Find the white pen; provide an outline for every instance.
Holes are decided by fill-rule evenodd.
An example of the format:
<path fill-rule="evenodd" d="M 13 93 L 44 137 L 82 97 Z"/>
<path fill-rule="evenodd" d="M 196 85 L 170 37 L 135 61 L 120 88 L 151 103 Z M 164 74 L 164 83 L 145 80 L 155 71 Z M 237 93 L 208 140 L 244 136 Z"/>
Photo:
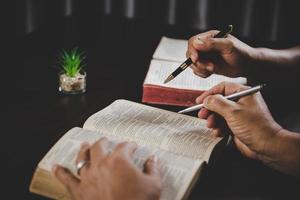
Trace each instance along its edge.
<path fill-rule="evenodd" d="M 241 91 L 224 97 L 229 100 L 235 100 L 245 96 L 253 94 L 263 89 L 264 86 L 265 88 L 265 84 L 263 84 Z M 192 106 L 183 110 L 182 110 L 177 113 L 185 113 L 198 110 L 204 107 L 204 105 L 202 104 L 197 104 L 199 105 Z"/>

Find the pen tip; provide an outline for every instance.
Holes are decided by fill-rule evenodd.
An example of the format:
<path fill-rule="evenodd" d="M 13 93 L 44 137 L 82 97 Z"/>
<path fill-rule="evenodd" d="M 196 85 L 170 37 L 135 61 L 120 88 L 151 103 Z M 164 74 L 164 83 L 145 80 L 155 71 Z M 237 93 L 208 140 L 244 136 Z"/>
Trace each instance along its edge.
<path fill-rule="evenodd" d="M 168 83 L 170 81 L 175 77 L 171 75 L 169 76 L 168 76 L 166 80 L 165 79 L 164 84 Z"/>

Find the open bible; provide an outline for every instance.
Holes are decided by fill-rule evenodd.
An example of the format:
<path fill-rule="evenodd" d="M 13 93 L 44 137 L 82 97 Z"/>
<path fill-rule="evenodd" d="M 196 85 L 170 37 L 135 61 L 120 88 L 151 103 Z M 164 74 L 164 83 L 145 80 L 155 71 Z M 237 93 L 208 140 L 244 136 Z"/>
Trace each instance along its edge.
<path fill-rule="evenodd" d="M 161 200 L 176 200 L 187 199 L 195 182 L 198 178 L 203 168 L 211 158 L 212 152 L 222 146 L 224 140 L 211 136 L 211 130 L 206 128 L 205 121 L 197 118 L 168 111 L 125 100 L 117 100 L 102 110 L 89 117 L 84 124 L 83 128 L 74 127 L 63 135 L 61 139 L 56 143 L 39 163 L 34 173 L 29 191 L 55 199 L 70 199 L 71 197 L 67 190 L 55 177 L 51 172 L 51 169 L 54 164 L 59 164 L 68 168 L 75 174 L 76 170 L 75 161 L 81 143 L 85 141 L 92 143 L 104 136 L 111 141 L 107 148 L 113 149 L 116 144 L 121 141 L 135 141 L 139 146 L 134 155 L 134 163 L 138 168 L 142 169 L 144 163 L 151 155 L 156 154 L 161 163 L 162 188 Z"/>
<path fill-rule="evenodd" d="M 233 82 L 242 84 L 246 84 L 247 80 L 243 77 L 231 78 L 221 75 L 213 74 L 207 78 L 202 78 L 194 74 L 191 68 L 188 68 L 167 84 L 164 84 L 164 80 L 177 68 L 186 60 L 187 40 L 172 39 L 163 36 L 157 48 L 154 53 L 145 79 L 143 85 L 143 96 L 142 101 L 146 103 L 166 104 L 170 105 L 189 106 L 194 105 L 196 97 L 197 97 L 205 91 L 223 81 Z"/>

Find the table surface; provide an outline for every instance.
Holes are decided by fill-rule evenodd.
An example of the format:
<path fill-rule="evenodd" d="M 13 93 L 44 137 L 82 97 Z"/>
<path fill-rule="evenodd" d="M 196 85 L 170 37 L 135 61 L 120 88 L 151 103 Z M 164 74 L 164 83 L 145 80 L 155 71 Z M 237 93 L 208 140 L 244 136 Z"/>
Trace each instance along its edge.
<path fill-rule="evenodd" d="M 2 99 L 4 102 L 2 111 L 5 118 L 3 126 L 1 156 L 5 155 L 2 163 L 5 187 L 10 199 L 47 199 L 37 195 L 29 193 L 28 188 L 32 175 L 37 164 L 54 143 L 68 130 L 75 126 L 82 126 L 84 122 L 89 116 L 105 107 L 118 98 L 141 102 L 142 90 L 142 84 L 149 65 L 150 60 L 162 34 L 168 33 L 161 31 L 154 32 L 150 29 L 140 29 L 141 24 L 136 24 L 125 21 L 112 26 L 112 22 L 102 23 L 97 32 L 86 32 L 76 36 L 71 34 L 72 30 L 66 29 L 66 33 L 61 35 L 35 34 L 19 39 L 13 51 L 18 57 L 12 56 L 11 66 L 7 70 L 13 73 L 13 77 L 7 77 L 5 94 Z M 289 199 L 295 196 L 300 198 L 299 186 L 300 180 L 269 169 L 260 163 L 243 157 L 234 147 L 230 147 L 225 150 L 217 161 L 209 165 L 196 184 L 190 199 Z M 88 74 L 87 93 L 80 95 L 63 95 L 58 92 L 56 60 L 58 51 L 62 48 L 74 44 L 85 50 L 88 57 L 86 70 Z M 300 111 L 297 97 L 287 99 L 282 96 L 288 93 L 281 84 L 278 88 L 266 90 L 264 95 L 273 115 L 277 121 L 290 130 L 300 131 Z M 171 106 L 157 106 L 167 109 L 176 110 L 180 108 Z"/>

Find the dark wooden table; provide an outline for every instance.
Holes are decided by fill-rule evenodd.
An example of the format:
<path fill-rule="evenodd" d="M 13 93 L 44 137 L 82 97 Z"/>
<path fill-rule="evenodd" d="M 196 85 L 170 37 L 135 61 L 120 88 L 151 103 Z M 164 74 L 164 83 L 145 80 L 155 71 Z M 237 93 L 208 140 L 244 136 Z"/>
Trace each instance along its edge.
<path fill-rule="evenodd" d="M 164 33 L 172 37 L 173 29 L 154 31 L 150 24 L 147 28 L 143 23 L 124 21 L 116 23 L 113 19 L 108 22 L 103 21 L 100 25 L 95 25 L 95 29 L 87 29 L 79 34 L 65 25 L 61 34 L 59 30 L 49 33 L 46 28 L 43 32 L 33 34 L 29 36 L 18 38 L 10 55 L 10 64 L 6 70 L 11 76 L 6 77 L 2 108 L 3 124 L 1 134 L 2 141 L 1 150 L 2 159 L 1 166 L 2 189 L 7 199 L 46 199 L 28 192 L 28 188 L 32 175 L 37 164 L 54 143 L 69 129 L 75 126 L 82 126 L 85 120 L 92 114 L 108 105 L 113 101 L 120 98 L 140 102 L 142 94 L 142 84 L 152 55 L 160 38 Z M 300 198 L 300 180 L 274 171 L 264 166 L 260 163 L 243 157 L 234 147 L 225 150 L 219 160 L 209 166 L 198 182 L 191 195 L 191 199 L 287 199 Z M 76 46 L 86 51 L 88 57 L 86 70 L 88 74 L 87 93 L 80 95 L 63 95 L 58 92 L 58 85 L 56 63 L 57 54 L 62 48 Z M 285 98 L 281 94 L 286 90 L 280 87 L 267 90 L 264 95 L 276 119 L 287 128 L 300 131 L 300 111 L 298 102 L 299 98 Z M 162 108 L 178 111 L 178 107 L 166 106 Z M 177 37 L 184 37 L 180 33 Z"/>

